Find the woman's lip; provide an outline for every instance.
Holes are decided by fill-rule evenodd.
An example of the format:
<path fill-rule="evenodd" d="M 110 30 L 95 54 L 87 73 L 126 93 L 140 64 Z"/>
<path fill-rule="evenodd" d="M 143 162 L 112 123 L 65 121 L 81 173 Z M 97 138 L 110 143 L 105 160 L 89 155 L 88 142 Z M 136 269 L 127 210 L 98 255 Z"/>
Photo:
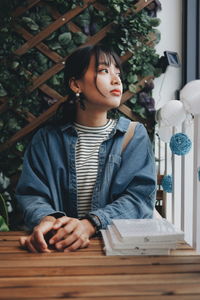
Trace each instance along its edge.
<path fill-rule="evenodd" d="M 112 90 L 109 92 L 113 94 L 121 95 L 121 91 L 116 89 Z"/>

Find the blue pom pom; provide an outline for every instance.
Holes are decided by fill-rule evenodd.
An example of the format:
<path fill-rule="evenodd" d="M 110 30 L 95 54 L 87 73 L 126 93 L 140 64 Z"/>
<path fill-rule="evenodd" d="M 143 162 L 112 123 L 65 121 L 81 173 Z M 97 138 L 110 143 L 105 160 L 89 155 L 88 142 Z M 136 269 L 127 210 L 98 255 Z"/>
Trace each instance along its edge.
<path fill-rule="evenodd" d="M 185 155 L 186 154 L 190 151 L 192 144 L 191 140 L 188 138 L 186 134 L 182 133 L 177 133 L 171 137 L 170 144 L 170 148 L 173 154 L 181 155 Z"/>
<path fill-rule="evenodd" d="M 172 193 L 173 187 L 173 183 L 172 176 L 170 175 L 165 175 L 162 180 L 161 184 L 162 186 L 164 191 L 170 193 Z"/>

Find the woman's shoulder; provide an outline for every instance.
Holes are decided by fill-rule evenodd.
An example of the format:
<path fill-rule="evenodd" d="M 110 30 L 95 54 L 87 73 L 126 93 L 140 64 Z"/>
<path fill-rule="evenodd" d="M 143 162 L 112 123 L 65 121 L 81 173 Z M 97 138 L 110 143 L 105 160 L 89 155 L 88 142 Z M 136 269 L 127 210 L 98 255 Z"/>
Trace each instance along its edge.
<path fill-rule="evenodd" d="M 147 131 L 143 123 L 137 121 L 133 121 L 127 118 L 122 116 L 122 117 L 119 118 L 117 123 L 117 127 L 125 131 L 127 131 L 130 124 L 130 122 L 134 123 L 134 128 L 135 134 L 142 135 L 146 135 L 147 133 Z"/>
<path fill-rule="evenodd" d="M 55 139 L 59 137 L 57 136 L 60 136 L 62 132 L 61 127 L 53 124 L 47 124 L 49 125 L 45 125 L 37 129 L 33 134 L 32 139 L 32 143 L 33 145 L 38 143 L 42 141 L 45 142 L 45 141 L 51 139 Z"/>

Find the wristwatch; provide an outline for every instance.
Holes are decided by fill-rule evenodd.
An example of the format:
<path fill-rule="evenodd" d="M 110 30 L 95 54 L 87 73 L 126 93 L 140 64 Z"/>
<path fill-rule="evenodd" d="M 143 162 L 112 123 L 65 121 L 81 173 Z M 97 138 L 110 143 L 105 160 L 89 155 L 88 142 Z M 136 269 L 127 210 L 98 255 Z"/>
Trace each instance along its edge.
<path fill-rule="evenodd" d="M 95 233 L 98 234 L 101 228 L 101 222 L 98 216 L 97 216 L 93 214 L 87 214 L 85 217 L 85 219 L 89 220 L 94 227 L 95 227 L 96 231 Z"/>

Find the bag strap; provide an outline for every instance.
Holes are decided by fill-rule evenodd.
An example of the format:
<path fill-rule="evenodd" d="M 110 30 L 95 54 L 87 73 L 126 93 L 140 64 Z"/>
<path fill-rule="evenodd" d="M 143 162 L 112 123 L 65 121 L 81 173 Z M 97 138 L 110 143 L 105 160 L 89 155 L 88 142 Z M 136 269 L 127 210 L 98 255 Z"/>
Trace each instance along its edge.
<path fill-rule="evenodd" d="M 134 135 L 135 128 L 138 122 L 130 122 L 129 126 L 126 133 L 125 134 L 123 141 L 122 148 L 122 153 L 125 150 L 129 142 Z"/>

